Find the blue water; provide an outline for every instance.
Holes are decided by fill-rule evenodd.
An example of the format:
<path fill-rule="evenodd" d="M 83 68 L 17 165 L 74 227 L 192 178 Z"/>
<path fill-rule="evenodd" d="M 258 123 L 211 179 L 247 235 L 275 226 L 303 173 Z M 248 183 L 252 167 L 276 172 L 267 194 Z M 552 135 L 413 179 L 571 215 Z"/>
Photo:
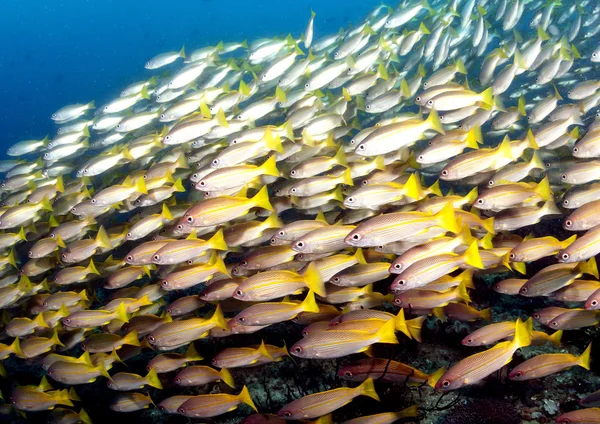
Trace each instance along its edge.
<path fill-rule="evenodd" d="M 297 37 L 304 31 L 312 7 L 317 13 L 315 24 L 315 39 L 358 21 L 381 2 L 358 0 L 333 1 L 301 0 L 288 1 L 190 0 L 160 1 L 156 0 L 69 0 L 58 1 L 36 0 L 3 0 L 0 5 L 0 126 L 2 133 L 0 140 L 0 156 L 4 158 L 6 147 L 20 140 L 55 134 L 55 127 L 48 117 L 65 104 L 95 102 L 99 105 L 118 95 L 127 84 L 151 77 L 151 72 L 144 69 L 143 64 L 153 56 L 164 51 L 179 50 L 183 44 L 188 51 L 207 45 L 214 45 L 221 41 L 235 41 L 291 34 Z"/>

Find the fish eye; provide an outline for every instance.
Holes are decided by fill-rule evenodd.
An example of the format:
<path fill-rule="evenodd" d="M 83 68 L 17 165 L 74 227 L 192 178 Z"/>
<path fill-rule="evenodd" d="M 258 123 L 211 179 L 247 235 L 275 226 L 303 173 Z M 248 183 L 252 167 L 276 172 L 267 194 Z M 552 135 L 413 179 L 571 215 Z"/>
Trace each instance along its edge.
<path fill-rule="evenodd" d="M 285 232 L 283 231 L 279 231 L 278 234 L 278 236 L 283 237 L 285 236 Z"/>
<path fill-rule="evenodd" d="M 433 100 L 430 100 L 426 102 L 427 106 L 431 106 L 429 107 L 433 106 L 434 103 Z"/>
<path fill-rule="evenodd" d="M 523 293 L 527 293 L 528 290 L 527 287 L 521 287 L 520 292 Z"/>
<path fill-rule="evenodd" d="M 591 306 L 596 306 L 598 305 L 598 301 L 596 300 L 592 300 L 590 303 Z"/>
<path fill-rule="evenodd" d="M 569 204 L 569 200 L 568 199 L 564 199 L 566 200 L 563 200 L 563 206 L 567 206 Z"/>
<path fill-rule="evenodd" d="M 363 180 L 362 183 L 363 186 L 367 186 L 369 183 L 369 181 L 367 180 Z"/>
<path fill-rule="evenodd" d="M 473 339 L 470 338 L 465 341 L 470 344 L 471 343 L 473 343 Z"/>
<path fill-rule="evenodd" d="M 297 188 L 291 188 L 290 191 L 290 193 L 296 193 L 298 191 Z"/>
<path fill-rule="evenodd" d="M 448 174 L 449 174 L 447 170 L 442 170 L 441 175 L 444 176 L 448 176 Z"/>
<path fill-rule="evenodd" d="M 179 409 L 178 407 L 178 413 L 183 414 L 185 414 L 185 409 L 180 407 Z"/>
<path fill-rule="evenodd" d="M 394 299 L 394 304 L 398 305 L 398 306 L 402 304 L 402 300 L 398 298 Z"/>
<path fill-rule="evenodd" d="M 357 241 L 361 239 L 361 235 L 357 233 L 356 233 L 352 236 L 352 240 L 356 240 Z"/>
<path fill-rule="evenodd" d="M 296 244 L 296 247 L 301 249 L 305 246 L 304 242 L 300 241 L 299 240 Z"/>
<path fill-rule="evenodd" d="M 488 186 L 494 186 L 495 182 L 493 180 L 489 180 L 491 181 L 488 181 Z"/>
<path fill-rule="evenodd" d="M 556 327 L 558 326 L 558 322 L 556 321 L 552 321 L 550 324 L 551 326 Z"/>
<path fill-rule="evenodd" d="M 241 290 L 236 290 L 236 295 L 240 297 L 244 295 L 244 292 Z"/>
<path fill-rule="evenodd" d="M 165 117 L 165 114 L 161 114 L 160 117 L 162 119 L 166 118 Z"/>
<path fill-rule="evenodd" d="M 167 135 L 166 137 L 165 135 L 165 141 L 169 141 L 173 138 L 172 137 L 171 135 Z"/>
<path fill-rule="evenodd" d="M 44 301 L 43 304 L 44 307 L 47 307 L 48 306 L 48 302 L 46 301 Z"/>
<path fill-rule="evenodd" d="M 371 105 L 369 104 L 365 106 L 366 111 L 367 110 L 370 110 L 371 109 Z"/>
<path fill-rule="evenodd" d="M 248 265 L 248 261 L 247 260 L 243 260 L 239 263 L 241 264 L 239 265 L 246 266 Z"/>
<path fill-rule="evenodd" d="M 303 337 L 307 337 L 309 334 L 309 332 L 305 330 L 303 330 L 302 333 Z"/>
<path fill-rule="evenodd" d="M 129 262 L 133 261 L 133 256 L 129 255 L 128 255 L 125 260 Z"/>
<path fill-rule="evenodd" d="M 243 323 L 244 321 L 245 323 L 245 318 L 244 317 L 240 317 L 239 316 L 238 321 Z"/>
<path fill-rule="evenodd" d="M 186 220 L 188 223 L 192 223 L 194 219 L 192 216 L 188 216 Z"/>
<path fill-rule="evenodd" d="M 158 255 L 154 255 L 152 258 L 153 261 L 157 261 L 160 260 L 160 256 Z"/>
<path fill-rule="evenodd" d="M 363 151 L 367 148 L 366 147 L 364 144 L 362 144 L 358 146 L 357 149 Z"/>
<path fill-rule="evenodd" d="M 510 253 L 509 256 L 510 259 L 513 260 L 515 259 L 516 255 L 514 253 Z"/>
<path fill-rule="evenodd" d="M 485 200 L 483 199 L 478 199 L 477 202 L 480 206 L 481 205 L 485 203 Z"/>
<path fill-rule="evenodd" d="M 442 386 L 445 387 L 449 387 L 451 383 L 449 382 L 451 381 L 445 380 L 442 382 Z"/>
<path fill-rule="evenodd" d="M 97 199 L 94 198 L 89 201 L 93 204 L 95 204 L 97 201 Z"/>
<path fill-rule="evenodd" d="M 288 418 L 292 416 L 292 413 L 288 411 L 285 411 L 283 415 Z"/>
<path fill-rule="evenodd" d="M 592 57 L 595 58 L 599 55 L 596 53 L 592 53 Z"/>
<path fill-rule="evenodd" d="M 421 96 L 417 96 L 415 99 L 416 102 L 420 102 L 421 100 Z"/>
<path fill-rule="evenodd" d="M 293 351 L 296 353 L 300 353 L 302 352 L 302 348 L 299 346 L 297 346 L 293 348 Z"/>
<path fill-rule="evenodd" d="M 219 160 L 218 159 L 214 159 L 212 162 L 213 165 L 217 165 L 219 162 Z"/>
<path fill-rule="evenodd" d="M 405 285 L 406 283 L 406 281 L 404 280 L 399 280 L 398 283 L 400 285 Z"/>
<path fill-rule="evenodd" d="M 540 314 L 538 313 L 534 313 L 533 316 L 533 318 L 537 320 L 538 319 L 540 318 Z"/>
<path fill-rule="evenodd" d="M 69 318 L 64 318 L 63 321 L 65 324 L 69 324 L 71 321 L 71 319 Z M 46 304 L 45 306 L 47 306 Z"/>
<path fill-rule="evenodd" d="M 169 284 L 167 280 L 163 280 L 161 283 L 162 286 L 166 288 L 166 286 L 167 288 Z"/>
<path fill-rule="evenodd" d="M 399 270 L 402 268 L 402 264 L 398 264 L 400 263 L 392 265 L 394 266 L 394 269 Z"/>
<path fill-rule="evenodd" d="M 177 377 L 174 379 L 174 381 L 176 384 L 180 384 L 181 383 L 181 379 Z"/>
<path fill-rule="evenodd" d="M 565 226 L 567 227 L 571 227 L 573 224 L 574 223 L 570 220 L 566 220 L 565 222 Z"/>
<path fill-rule="evenodd" d="M 177 227 L 178 232 L 179 231 L 182 231 L 183 229 L 183 225 L 179 224 Z"/>
<path fill-rule="evenodd" d="M 306 83 L 304 87 L 307 89 L 310 88 L 310 84 L 308 83 Z"/>
<path fill-rule="evenodd" d="M 200 186 L 205 186 L 206 184 L 206 182 L 205 181 L 201 181 L 197 184 Z"/>
<path fill-rule="evenodd" d="M 334 57 L 338 57 L 339 56 L 339 52 L 334 52 Z"/>
<path fill-rule="evenodd" d="M 295 170 L 291 170 L 290 173 L 291 176 L 295 176 L 297 173 L 297 171 Z"/>
<path fill-rule="evenodd" d="M 67 255 L 63 253 L 61 256 L 63 260 L 66 260 L 67 259 Z"/>
<path fill-rule="evenodd" d="M 28 251 L 28 257 L 32 258 L 33 256 L 33 252 L 32 251 Z"/>
<path fill-rule="evenodd" d="M 156 341 L 154 336 L 148 336 L 148 341 L 152 344 Z"/>
<path fill-rule="evenodd" d="M 349 203 L 353 203 L 355 199 L 353 198 L 355 197 L 349 197 L 345 200 Z"/>
<path fill-rule="evenodd" d="M 568 260 L 570 256 L 569 254 L 565 252 L 565 254 L 564 252 L 561 256 L 561 258 L 564 260 Z"/>

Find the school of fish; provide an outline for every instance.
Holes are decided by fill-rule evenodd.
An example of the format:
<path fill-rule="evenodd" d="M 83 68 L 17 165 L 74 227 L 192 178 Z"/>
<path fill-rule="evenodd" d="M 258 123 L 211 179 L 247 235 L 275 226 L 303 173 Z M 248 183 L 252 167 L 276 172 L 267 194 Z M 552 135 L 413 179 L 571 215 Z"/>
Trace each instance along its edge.
<path fill-rule="evenodd" d="M 441 393 L 476 384 L 508 365 L 508 380 L 521 381 L 544 378 L 577 366 L 590 370 L 591 346 L 560 351 L 562 333 L 600 324 L 600 282 L 595 257 L 600 250 L 600 83 L 594 78 L 600 62 L 600 5 L 592 0 L 574 2 L 551 0 L 403 0 L 397 8 L 379 4 L 361 23 L 333 34 L 314 34 L 314 11 L 302 36 L 275 37 L 162 53 L 145 62 L 145 79 L 128 86 L 110 102 L 96 108 L 94 102 L 64 106 L 50 116 L 58 126 L 55 136 L 18 142 L 6 151 L 14 160 L 1 161 L 0 306 L 4 314 L 0 358 L 33 364 L 45 373 L 38 385 L 15 385 L 0 410 L 5 415 L 49 410 L 52 423 L 92 422 L 93 418 L 78 403 L 77 387 L 103 378 L 115 395 L 109 409 L 124 413 L 156 406 L 164 413 L 194 418 L 218 417 L 241 406 L 246 413 L 245 423 L 277 423 L 292 420 L 332 421 L 336 410 L 362 395 L 376 400 L 388 384 L 428 385 Z M 352 361 L 339 369 L 339 378 L 357 383 L 299 397 L 277 411 L 258 411 L 250 389 L 229 370 L 281 361 L 343 358 L 350 354 Z M 458 362 L 423 371 L 377 354 L 374 345 L 421 342 L 421 328 L 427 318 L 480 323 L 461 343 L 475 351 Z M 303 337 L 290 347 L 265 344 L 223 348 L 213 358 L 202 358 L 196 350 L 199 344 L 250 333 L 287 321 L 302 328 Z M 547 298 L 549 306 L 510 322 L 495 318 L 493 300 L 506 295 Z M 562 410 L 555 422 L 600 422 L 600 392 L 584 397 L 580 409 Z M 353 418 L 345 423 L 389 423 L 421 413 L 417 405 L 402 411 L 382 407 L 381 414 Z M 496 273 L 491 304 L 474 306 L 471 301 L 477 281 Z M 145 375 L 110 370 L 143 352 L 153 352 Z M 161 397 L 162 386 L 187 388 L 222 382 L 219 392 Z M 557 354 L 530 355 L 528 345 L 554 344 Z M 526 360 L 510 364 L 518 349 Z M 2 365 L 0 374 L 19 379 Z"/>

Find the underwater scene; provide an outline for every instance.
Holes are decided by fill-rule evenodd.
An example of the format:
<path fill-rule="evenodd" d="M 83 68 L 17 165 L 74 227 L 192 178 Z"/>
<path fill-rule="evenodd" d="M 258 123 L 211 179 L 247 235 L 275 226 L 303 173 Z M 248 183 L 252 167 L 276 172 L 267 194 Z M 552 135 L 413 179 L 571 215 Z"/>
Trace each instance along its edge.
<path fill-rule="evenodd" d="M 3 48 L 0 53 L 2 150 L 0 161 L 0 423 L 260 423 L 437 424 L 600 423 L 600 280 L 596 257 L 600 252 L 600 7 L 598 0 L 408 0 L 385 4 L 378 1 L 183 1 L 23 2 L 9 0 L 0 5 Z"/>

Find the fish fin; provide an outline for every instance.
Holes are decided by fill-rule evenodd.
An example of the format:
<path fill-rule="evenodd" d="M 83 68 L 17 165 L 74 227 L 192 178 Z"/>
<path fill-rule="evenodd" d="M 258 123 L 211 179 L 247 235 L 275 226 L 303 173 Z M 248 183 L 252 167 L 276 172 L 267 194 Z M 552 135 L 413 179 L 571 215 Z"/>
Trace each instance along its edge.
<path fill-rule="evenodd" d="M 13 353 L 17 356 L 23 359 L 24 355 L 20 346 L 20 340 L 18 337 L 14 339 L 13 343 L 9 346 Z"/>
<path fill-rule="evenodd" d="M 254 206 L 262 208 L 272 212 L 276 212 L 275 211 L 269 200 L 269 198 L 267 186 L 265 186 L 252 198 L 252 202 Z"/>
<path fill-rule="evenodd" d="M 488 89 L 484 90 L 481 94 L 482 98 L 481 101 L 486 104 L 490 106 L 494 106 L 493 89 L 494 88 L 490 87 Z"/>
<path fill-rule="evenodd" d="M 515 270 L 521 274 L 524 275 L 527 273 L 526 268 L 526 264 L 523 262 L 512 262 L 511 268 Z"/>
<path fill-rule="evenodd" d="M 358 394 L 370 397 L 375 400 L 380 401 L 380 399 L 375 389 L 374 383 L 372 378 L 369 377 L 355 389 Z"/>
<path fill-rule="evenodd" d="M 92 424 L 92 422 L 91 418 L 85 409 L 82 408 L 78 414 L 80 419 L 82 423 L 87 424 Z"/>
<path fill-rule="evenodd" d="M 579 269 L 581 273 L 583 273 L 591 275 L 598 279 L 598 270 L 595 258 L 593 255 L 587 262 L 580 262 Z"/>
<path fill-rule="evenodd" d="M 563 334 L 563 330 L 558 330 L 550 336 L 549 335 L 548 339 L 554 346 L 559 347 L 560 347 L 561 339 Z"/>
<path fill-rule="evenodd" d="M 433 388 L 434 388 L 438 381 L 446 371 L 446 367 L 442 367 L 436 371 L 432 374 L 429 375 L 427 379 L 427 384 Z"/>
<path fill-rule="evenodd" d="M 592 347 L 592 343 L 590 343 L 583 353 L 578 357 L 577 358 L 577 365 L 578 365 L 586 369 L 586 370 L 590 370 L 590 360 Z"/>
<path fill-rule="evenodd" d="M 124 302 L 121 302 L 117 308 L 115 310 L 115 318 L 113 319 L 117 319 L 124 322 L 129 322 L 129 319 L 127 315 L 127 308 Z"/>
<path fill-rule="evenodd" d="M 366 264 L 367 262 L 363 253 L 362 248 L 358 248 L 353 256 L 355 256 L 354 257 L 358 264 Z"/>
<path fill-rule="evenodd" d="M 235 382 L 229 370 L 225 368 L 222 368 L 219 372 L 220 377 L 222 381 L 230 387 L 235 389 Z"/>
<path fill-rule="evenodd" d="M 146 381 L 149 386 L 162 390 L 163 388 L 162 384 L 159 378 L 155 368 L 151 368 L 145 378 Z"/>
<path fill-rule="evenodd" d="M 112 244 L 108 235 L 104 227 L 100 225 L 100 228 L 99 228 L 95 239 L 98 246 L 107 249 L 112 249 Z"/>
<path fill-rule="evenodd" d="M 267 161 L 265 161 L 261 167 L 261 172 L 262 170 L 263 175 L 266 175 L 278 177 L 280 176 L 280 172 L 277 168 L 276 159 L 278 158 L 274 155 L 268 158 Z"/>
<path fill-rule="evenodd" d="M 417 200 L 421 198 L 421 187 L 418 181 L 417 177 L 415 173 L 412 173 L 409 177 L 403 187 L 403 191 L 406 196 L 412 199 Z"/>
<path fill-rule="evenodd" d="M 215 115 L 215 118 L 219 126 L 226 128 L 230 127 L 229 126 L 222 108 L 219 108 L 219 109 Z"/>
<path fill-rule="evenodd" d="M 64 345 L 59 338 L 58 333 L 58 329 L 55 329 L 52 335 L 51 340 L 52 341 L 54 345 L 56 345 L 64 347 Z"/>
<path fill-rule="evenodd" d="M 408 338 L 412 338 L 412 336 L 408 328 L 407 323 L 405 319 L 405 315 L 403 307 L 402 309 L 401 307 L 398 313 L 393 319 L 393 320 L 395 324 L 395 330 L 404 333 Z"/>
<path fill-rule="evenodd" d="M 560 243 L 562 248 L 564 249 L 574 242 L 577 238 L 577 235 L 574 235 L 565 240 Z"/>
<path fill-rule="evenodd" d="M 66 248 L 66 245 L 61 236 L 57 234 L 55 238 L 57 246 L 61 248 Z"/>
<path fill-rule="evenodd" d="M 311 291 L 322 297 L 326 297 L 326 290 L 320 274 L 313 261 L 307 267 L 305 271 L 302 276 L 305 284 L 309 289 Z"/>
<path fill-rule="evenodd" d="M 408 330 L 411 335 L 417 342 L 421 343 L 422 339 L 421 334 L 422 326 L 427 317 L 425 314 L 416 318 L 406 321 L 406 323 Z"/>
<path fill-rule="evenodd" d="M 492 320 L 492 315 L 491 308 L 486 308 L 488 309 L 481 310 L 481 318 L 488 322 L 491 322 Z"/>
<path fill-rule="evenodd" d="M 379 343 L 397 344 L 399 343 L 395 334 L 396 324 L 395 320 L 390 320 L 383 325 L 373 336 L 377 341 Z"/>
<path fill-rule="evenodd" d="M 188 361 L 200 361 L 204 359 L 201 355 L 199 355 L 197 351 L 193 342 L 189 344 L 189 346 L 184 355 L 185 357 Z"/>
<path fill-rule="evenodd" d="M 177 179 L 179 180 L 176 180 L 173 186 L 173 188 L 175 192 L 184 192 L 186 191 L 184 187 L 183 186 L 181 178 Z"/>
<path fill-rule="evenodd" d="M 41 199 L 40 204 L 41 208 L 44 210 L 52 212 L 53 210 L 53 208 L 51 204 L 46 196 L 45 196 Z"/>
<path fill-rule="evenodd" d="M 258 412 L 258 411 L 254 403 L 246 386 L 244 385 L 242 389 L 242 390 L 238 396 L 240 403 L 244 403 L 251 407 L 254 411 Z"/>
<path fill-rule="evenodd" d="M 485 219 L 482 221 L 482 225 L 485 230 L 490 234 L 495 235 L 496 233 L 496 231 L 494 225 L 494 217 L 490 217 L 490 218 Z"/>
<path fill-rule="evenodd" d="M 224 230 L 220 229 L 206 242 L 212 249 L 225 251 L 229 249 L 228 248 L 224 239 L 223 231 Z"/>
<path fill-rule="evenodd" d="M 349 168 L 347 168 L 342 175 L 342 183 L 349 186 L 354 186 L 354 183 L 351 174 L 351 169 Z"/>
<path fill-rule="evenodd" d="M 512 342 L 515 349 L 522 347 L 529 346 L 531 343 L 531 321 L 525 322 L 527 323 L 522 322 L 519 317 L 516 322 L 515 331 L 515 336 Z"/>
<path fill-rule="evenodd" d="M 458 225 L 456 219 L 454 205 L 449 201 L 439 212 L 434 215 L 436 221 L 439 226 L 455 234 L 460 233 L 461 229 Z"/>
<path fill-rule="evenodd" d="M 53 397 L 54 397 L 54 401 L 58 404 L 70 406 L 74 406 L 69 396 L 69 390 L 67 389 L 63 389 L 65 390 L 60 390 L 56 391 Z"/>
<path fill-rule="evenodd" d="M 210 323 L 214 324 L 214 326 L 219 327 L 225 330 L 229 330 L 229 329 L 226 322 L 222 312 L 221 306 L 222 305 L 218 304 L 213 314 L 209 320 Z"/>
<path fill-rule="evenodd" d="M 447 321 L 447 317 L 444 311 L 444 307 L 434 307 L 432 311 L 433 315 L 440 320 L 440 321 L 445 322 Z"/>
<path fill-rule="evenodd" d="M 126 345 L 136 346 L 140 347 L 140 342 L 139 342 L 137 330 L 133 330 L 122 339 L 123 345 L 128 344 Z"/>
<path fill-rule="evenodd" d="M 91 367 L 93 367 L 93 363 L 90 356 L 89 351 L 84 351 L 84 352 L 78 359 L 79 362 L 87 365 Z"/>
<path fill-rule="evenodd" d="M 535 188 L 534 191 L 540 196 L 542 200 L 547 201 L 551 199 L 553 199 L 554 195 L 552 191 L 551 190 L 549 181 L 548 176 L 545 176 Z"/>
<path fill-rule="evenodd" d="M 455 289 L 456 297 L 466 302 L 467 303 L 471 303 L 471 300 L 466 287 L 466 282 L 462 281 Z"/>
<path fill-rule="evenodd" d="M 81 402 L 81 399 L 77 394 L 74 388 L 72 387 L 71 387 L 68 389 L 69 399 L 72 399 L 70 400 Z"/>
<path fill-rule="evenodd" d="M 49 328 L 49 326 L 44 319 L 42 313 L 41 313 L 37 315 L 37 317 L 32 321 L 37 325 L 35 326 L 40 327 Z"/>
<path fill-rule="evenodd" d="M 313 424 L 333 424 L 332 415 L 331 413 L 328 414 L 320 417 L 315 421 L 314 420 Z"/>
<path fill-rule="evenodd" d="M 91 274 L 100 275 L 99 271 L 97 270 L 93 261 L 93 259 L 90 259 L 90 261 L 87 267 L 86 268 L 86 272 L 87 274 Z"/>
<path fill-rule="evenodd" d="M 465 146 L 469 148 L 477 150 L 479 147 L 477 139 L 477 130 L 478 128 L 480 132 L 480 127 L 473 127 L 467 134 L 465 141 Z"/>
<path fill-rule="evenodd" d="M 427 121 L 429 124 L 429 128 L 443 135 L 445 135 L 445 131 L 442 124 L 438 114 L 436 110 L 432 109 L 427 119 Z"/>
<path fill-rule="evenodd" d="M 309 290 L 304 300 L 300 305 L 300 310 L 303 312 L 309 312 L 318 313 L 320 309 L 315 300 L 314 293 L 312 290 Z"/>
<path fill-rule="evenodd" d="M 270 130 L 267 130 L 263 139 L 266 147 L 271 151 L 275 151 L 279 153 L 283 153 L 284 151 L 281 141 L 281 139 L 279 135 L 273 137 Z"/>

